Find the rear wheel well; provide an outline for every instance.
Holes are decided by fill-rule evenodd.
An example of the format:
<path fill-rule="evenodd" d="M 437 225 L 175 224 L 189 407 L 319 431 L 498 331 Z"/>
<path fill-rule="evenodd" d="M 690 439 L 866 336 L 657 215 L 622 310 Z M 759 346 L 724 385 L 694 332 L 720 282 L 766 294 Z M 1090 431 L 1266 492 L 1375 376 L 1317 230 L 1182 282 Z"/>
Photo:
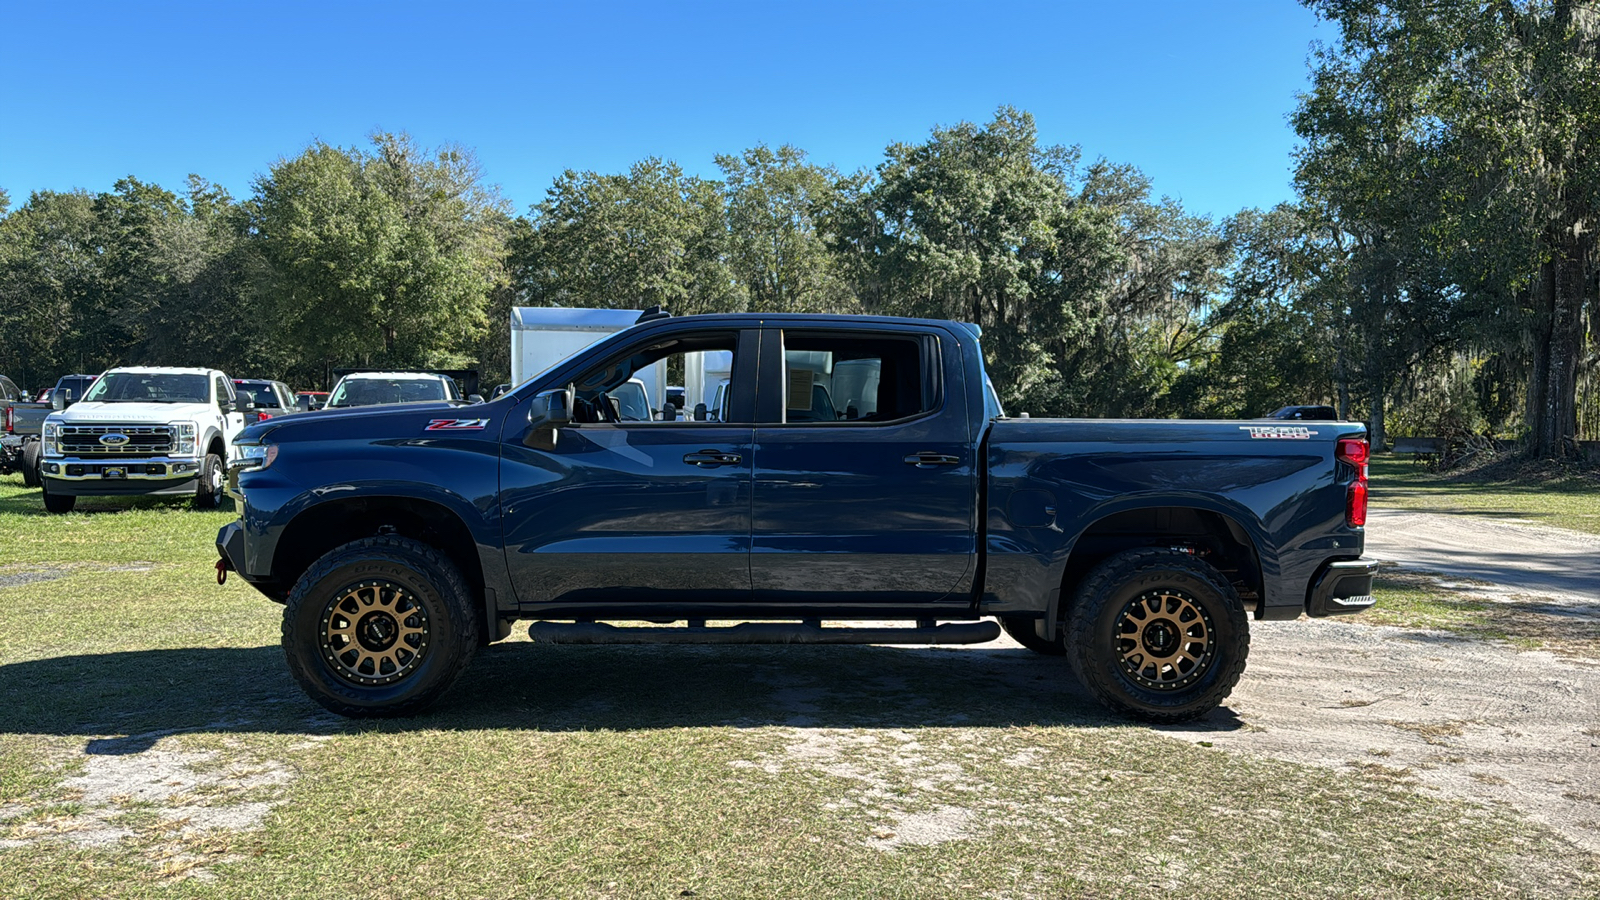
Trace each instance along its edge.
<path fill-rule="evenodd" d="M 1124 551 L 1146 547 L 1172 548 L 1191 553 L 1216 569 L 1235 587 L 1247 610 L 1259 608 L 1264 588 L 1257 550 L 1249 536 L 1236 520 L 1217 512 L 1187 507 L 1150 507 L 1116 513 L 1097 521 L 1078 538 L 1067 561 L 1062 580 L 1060 621 L 1064 621 L 1079 585 L 1100 562 Z"/>
<path fill-rule="evenodd" d="M 465 578 L 475 601 L 484 598 L 484 575 L 474 540 L 464 521 L 448 507 L 430 501 L 397 497 L 362 497 L 329 501 L 301 512 L 286 526 L 274 550 L 273 581 L 285 599 L 303 573 L 324 554 L 347 543 L 379 535 L 397 535 L 428 544 L 446 555 Z M 493 623 L 485 622 L 479 633 Z"/>

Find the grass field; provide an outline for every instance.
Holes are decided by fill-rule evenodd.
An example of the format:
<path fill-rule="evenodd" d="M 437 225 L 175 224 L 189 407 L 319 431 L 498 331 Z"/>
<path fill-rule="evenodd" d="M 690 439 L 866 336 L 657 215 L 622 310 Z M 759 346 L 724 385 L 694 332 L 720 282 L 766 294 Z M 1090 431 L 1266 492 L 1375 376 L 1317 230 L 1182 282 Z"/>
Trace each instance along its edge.
<path fill-rule="evenodd" d="M 174 504 L 85 501 L 71 516 L 45 517 L 37 495 L 14 476 L 0 480 L 0 897 L 1152 897 L 1450 897 L 1595 896 L 1597 860 L 1512 812 L 1441 800 L 1391 780 L 1223 753 L 1107 716 L 1076 687 L 1061 661 L 1010 649 L 547 647 L 517 637 L 482 651 L 459 685 L 433 711 L 410 721 L 357 723 L 326 715 L 290 683 L 277 644 L 278 608 L 237 581 L 214 584 L 212 537 L 232 513 L 195 513 Z"/>
<path fill-rule="evenodd" d="M 1491 515 L 1600 534 L 1600 471 L 1592 467 L 1549 465 L 1525 465 L 1509 460 L 1454 473 L 1431 473 L 1406 457 L 1377 456 L 1371 462 L 1372 503 L 1376 506 L 1413 510 Z"/>

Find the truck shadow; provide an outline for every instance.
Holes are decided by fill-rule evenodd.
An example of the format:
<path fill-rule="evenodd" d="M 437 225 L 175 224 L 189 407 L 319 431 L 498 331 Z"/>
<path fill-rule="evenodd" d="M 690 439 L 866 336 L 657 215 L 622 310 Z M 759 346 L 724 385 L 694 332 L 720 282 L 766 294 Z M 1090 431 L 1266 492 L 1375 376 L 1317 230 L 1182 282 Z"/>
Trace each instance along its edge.
<path fill-rule="evenodd" d="M 1029 726 L 1127 727 L 1129 720 L 1111 715 L 1077 684 L 1064 661 L 1013 648 L 962 648 L 683 646 L 581 647 L 509 642 L 484 649 L 451 691 L 426 712 L 409 719 L 349 720 L 328 713 L 308 699 L 289 678 L 279 647 L 170 649 L 48 658 L 0 666 L 0 734 L 81 735 L 90 754 L 117 755 L 143 752 L 164 736 L 197 733 L 341 734 L 374 731 L 507 729 L 545 732 L 783 726 L 841 728 L 995 727 Z M 1205 718 L 1212 730 L 1241 727 L 1225 707 Z"/>

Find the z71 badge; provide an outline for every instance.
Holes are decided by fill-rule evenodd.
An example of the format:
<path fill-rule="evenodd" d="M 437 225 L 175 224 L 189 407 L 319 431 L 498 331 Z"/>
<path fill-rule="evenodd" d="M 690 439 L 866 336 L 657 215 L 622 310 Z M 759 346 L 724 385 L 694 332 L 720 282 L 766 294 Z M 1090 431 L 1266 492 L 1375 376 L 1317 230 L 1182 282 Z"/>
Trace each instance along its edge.
<path fill-rule="evenodd" d="M 476 418 L 474 419 L 437 419 L 431 420 L 425 430 L 430 431 L 482 430 L 488 426 L 489 418 Z"/>
<path fill-rule="evenodd" d="M 1305 440 L 1317 434 L 1317 431 L 1303 426 L 1239 426 L 1241 430 L 1248 430 L 1252 439 L 1284 439 Z"/>

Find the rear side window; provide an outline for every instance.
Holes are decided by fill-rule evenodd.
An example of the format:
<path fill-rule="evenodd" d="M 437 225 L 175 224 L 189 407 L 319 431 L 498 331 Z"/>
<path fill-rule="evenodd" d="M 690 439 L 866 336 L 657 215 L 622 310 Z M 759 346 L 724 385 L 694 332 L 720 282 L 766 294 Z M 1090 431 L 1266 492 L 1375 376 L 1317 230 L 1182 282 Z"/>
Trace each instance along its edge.
<path fill-rule="evenodd" d="M 937 407 L 937 386 L 926 367 L 932 337 L 841 334 L 784 333 L 784 423 L 795 424 L 869 423 L 901 420 L 928 412 Z"/>

